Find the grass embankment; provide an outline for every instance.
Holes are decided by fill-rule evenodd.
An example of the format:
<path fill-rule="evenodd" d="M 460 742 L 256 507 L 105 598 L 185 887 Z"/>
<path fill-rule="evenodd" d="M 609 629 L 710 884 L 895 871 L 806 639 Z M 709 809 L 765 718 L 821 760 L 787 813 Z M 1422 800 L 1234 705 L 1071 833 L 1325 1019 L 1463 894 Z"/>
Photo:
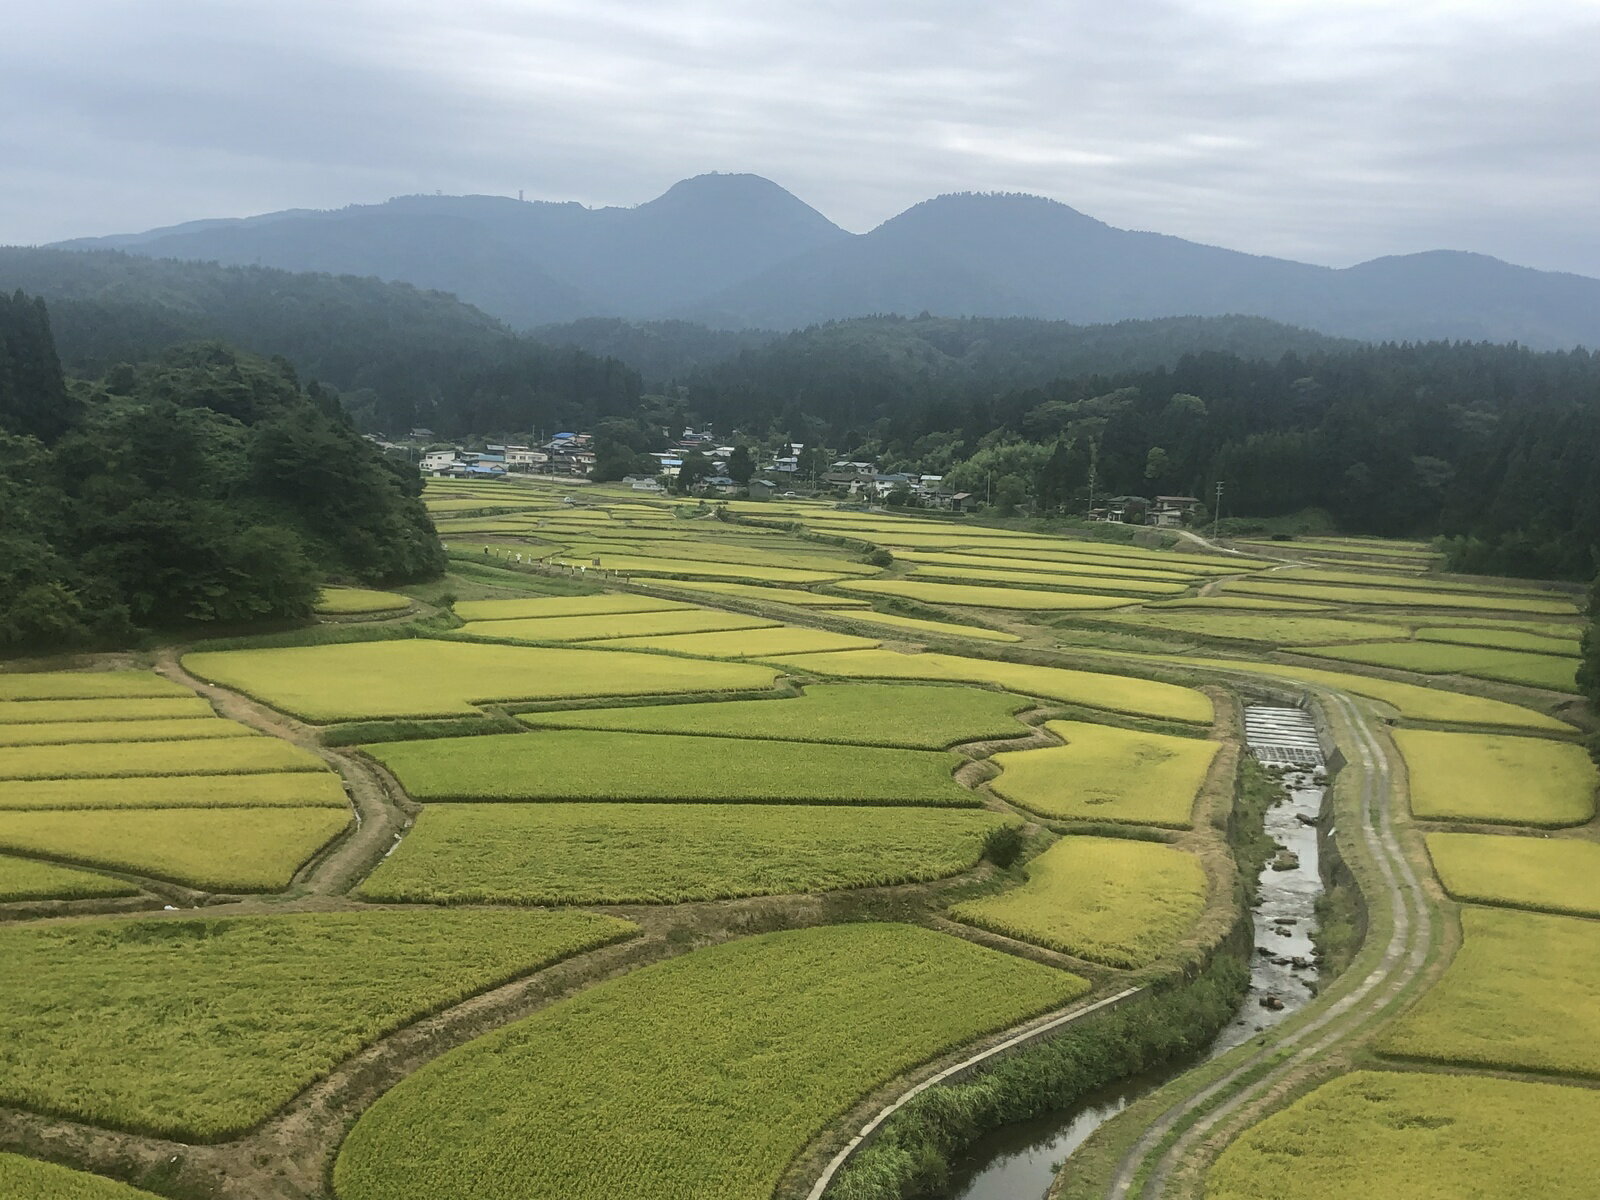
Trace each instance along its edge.
<path fill-rule="evenodd" d="M 0 991 L 0 1020 L 9 1034 L 0 1044 L 0 1101 L 105 1126 L 196 1140 L 216 1140 L 260 1121 L 325 1072 L 389 1030 L 554 961 L 630 934 L 634 927 L 620 920 L 586 913 L 438 910 L 72 922 L 67 925 L 0 928 L 0 955 L 15 983 Z"/>
<path fill-rule="evenodd" d="M 717 945 L 609 980 L 428 1063 L 379 1099 L 350 1131 L 333 1172 L 340 1200 L 408 1200 L 419 1195 L 457 1195 L 466 1179 L 476 1200 L 677 1200 L 696 1195 L 728 1200 L 768 1200 L 786 1166 L 828 1122 L 881 1082 L 942 1052 L 1080 996 L 1089 985 L 1074 976 L 925 929 L 893 924 L 849 924 L 762 935 Z"/>

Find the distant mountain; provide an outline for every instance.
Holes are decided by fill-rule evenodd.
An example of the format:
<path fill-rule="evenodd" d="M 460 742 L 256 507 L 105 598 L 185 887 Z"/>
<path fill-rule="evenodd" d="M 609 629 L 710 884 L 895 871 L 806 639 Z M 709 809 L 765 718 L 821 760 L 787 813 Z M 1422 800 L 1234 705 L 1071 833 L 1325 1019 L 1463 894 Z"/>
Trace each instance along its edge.
<path fill-rule="evenodd" d="M 793 256 L 852 236 L 772 182 L 753 175 L 710 175 L 679 182 L 658 198 L 639 207 L 590 209 L 576 203 L 527 202 L 492 196 L 411 196 L 328 212 L 296 210 L 233 221 L 201 221 L 140 234 L 60 243 L 68 249 L 110 248 L 146 255 L 375 277 L 450 292 L 521 329 L 593 315 L 652 317 L 703 304 L 708 298 Z"/>
<path fill-rule="evenodd" d="M 143 255 L 371 276 L 449 292 L 520 329 L 600 317 L 692 321 L 724 329 L 786 329 L 862 315 L 1019 316 L 1092 323 L 1174 316 L 1257 315 L 1334 335 L 1371 340 L 1463 339 L 1519 342 L 1536 347 L 1600 346 L 1600 280 L 1518 267 L 1477 254 L 1441 251 L 1380 259 L 1342 270 L 1250 255 L 1154 233 L 1120 230 L 1053 201 L 1027 195 L 957 194 L 926 200 L 862 236 L 846 232 L 781 187 L 753 174 L 710 174 L 679 182 L 657 199 L 633 208 L 601 208 L 483 196 L 412 196 L 334 211 L 293 210 L 237 220 L 206 220 L 137 234 L 62 243 L 67 248 L 112 248 Z"/>

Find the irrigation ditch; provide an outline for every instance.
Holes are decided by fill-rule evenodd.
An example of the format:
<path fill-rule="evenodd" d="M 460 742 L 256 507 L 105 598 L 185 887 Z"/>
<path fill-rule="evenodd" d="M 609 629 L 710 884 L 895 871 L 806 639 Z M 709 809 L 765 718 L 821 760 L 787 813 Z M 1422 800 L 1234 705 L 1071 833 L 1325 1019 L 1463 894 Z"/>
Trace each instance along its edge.
<path fill-rule="evenodd" d="M 998 1064 L 986 1053 L 920 1083 L 881 1110 L 836 1157 L 809 1195 L 833 1200 L 879 1195 L 890 1175 L 950 1200 L 1033 1200 L 1051 1189 L 1062 1162 L 1103 1123 L 1168 1082 L 1244 1043 L 1300 1011 L 1317 994 L 1320 952 L 1311 940 L 1317 906 L 1323 887 L 1328 751 L 1311 715 L 1298 708 L 1253 705 L 1244 709 L 1246 743 L 1255 758 L 1276 777 L 1270 786 L 1281 798 L 1256 809 L 1248 802 L 1236 805 L 1229 838 L 1254 877 L 1239 880 L 1249 906 L 1197 967 L 1117 1000 L 1120 1011 L 1081 1013 L 1077 1021 L 1062 1020 L 1043 1046 Z M 1003 1124 L 984 1118 L 1002 1111 L 988 1092 L 1017 1092 L 1014 1104 L 1037 1108 L 1040 1091 L 1078 1092 L 1072 1105 Z M 931 1087 L 977 1078 L 970 1099 L 958 1089 L 921 1103 L 932 1111 L 918 1112 L 917 1097 Z M 999 1125 L 955 1150 L 951 1126 Z M 881 1136 L 896 1144 L 863 1154 Z M 949 1168 L 928 1164 L 941 1150 Z M 1020 1048 L 1000 1047 L 997 1059 Z M 896 1130 L 895 1115 L 911 1128 Z"/>

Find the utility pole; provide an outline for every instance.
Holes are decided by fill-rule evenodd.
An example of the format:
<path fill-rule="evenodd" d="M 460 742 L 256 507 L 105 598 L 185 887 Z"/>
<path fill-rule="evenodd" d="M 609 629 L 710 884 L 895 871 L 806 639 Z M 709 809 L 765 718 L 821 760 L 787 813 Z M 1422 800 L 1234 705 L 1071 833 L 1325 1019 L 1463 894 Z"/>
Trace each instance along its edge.
<path fill-rule="evenodd" d="M 1224 481 L 1218 480 L 1215 486 L 1215 501 L 1212 540 L 1216 540 L 1218 533 L 1224 488 Z"/>
<path fill-rule="evenodd" d="M 1090 448 L 1089 480 L 1088 487 L 1088 513 L 1092 515 L 1094 508 L 1094 497 L 1096 484 L 1097 464 L 1097 444 L 1091 441 Z"/>

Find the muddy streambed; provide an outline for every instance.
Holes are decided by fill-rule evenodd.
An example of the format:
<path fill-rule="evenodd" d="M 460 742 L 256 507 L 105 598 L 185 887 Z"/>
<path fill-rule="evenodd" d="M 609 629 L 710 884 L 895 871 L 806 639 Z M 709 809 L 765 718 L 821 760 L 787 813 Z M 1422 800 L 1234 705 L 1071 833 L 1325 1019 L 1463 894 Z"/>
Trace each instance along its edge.
<path fill-rule="evenodd" d="M 1266 813 L 1265 833 L 1284 849 L 1260 874 L 1258 901 L 1253 911 L 1254 939 L 1250 989 L 1236 1014 L 1200 1055 L 1125 1079 L 1090 1094 L 1072 1108 L 999 1129 L 976 1142 L 953 1166 L 947 1200 L 1042 1200 L 1064 1160 L 1100 1126 L 1134 1102 L 1202 1062 L 1227 1051 L 1298 1011 L 1311 999 L 1318 976 L 1311 939 L 1315 903 L 1322 893 L 1316 822 L 1325 792 L 1322 758 L 1311 719 L 1303 710 L 1252 706 L 1246 709 L 1246 732 L 1251 749 L 1266 765 L 1284 768 L 1287 798 Z"/>

